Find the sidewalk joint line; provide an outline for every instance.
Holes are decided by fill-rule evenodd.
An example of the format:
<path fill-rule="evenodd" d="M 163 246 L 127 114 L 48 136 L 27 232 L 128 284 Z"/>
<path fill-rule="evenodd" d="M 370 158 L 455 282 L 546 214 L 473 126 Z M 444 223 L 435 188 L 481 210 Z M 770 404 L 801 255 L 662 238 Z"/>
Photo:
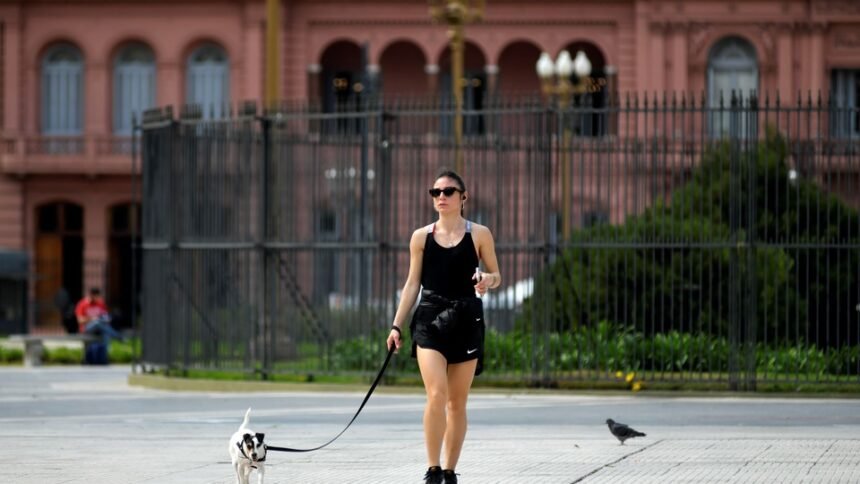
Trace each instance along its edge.
<path fill-rule="evenodd" d="M 638 450 L 634 452 L 627 454 L 612 462 L 603 465 L 599 467 L 571 482 L 570 484 L 576 484 L 606 468 L 614 465 L 632 456 L 642 452 L 663 442 L 663 438 Z"/>
<path fill-rule="evenodd" d="M 807 470 L 807 476 L 811 474 L 812 470 L 820 463 L 821 459 L 827 455 L 830 451 L 839 441 L 838 439 L 832 441 L 828 447 L 821 453 Z"/>

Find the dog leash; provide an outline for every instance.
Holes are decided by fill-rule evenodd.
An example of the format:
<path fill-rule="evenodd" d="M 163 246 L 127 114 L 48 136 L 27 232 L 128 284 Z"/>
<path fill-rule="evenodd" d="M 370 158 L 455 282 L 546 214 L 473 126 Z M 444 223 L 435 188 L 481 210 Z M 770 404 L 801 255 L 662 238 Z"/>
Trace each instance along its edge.
<path fill-rule="evenodd" d="M 384 373 L 394 353 L 396 346 L 392 345 L 388 352 L 384 362 L 376 377 L 358 409 L 352 418 L 341 432 L 327 442 L 319 446 L 306 449 L 301 449 L 266 445 L 266 451 L 293 452 L 297 453 L 302 452 L 312 452 L 324 448 L 339 438 L 353 423 L 357 418 L 361 412 L 381 380 Z"/>

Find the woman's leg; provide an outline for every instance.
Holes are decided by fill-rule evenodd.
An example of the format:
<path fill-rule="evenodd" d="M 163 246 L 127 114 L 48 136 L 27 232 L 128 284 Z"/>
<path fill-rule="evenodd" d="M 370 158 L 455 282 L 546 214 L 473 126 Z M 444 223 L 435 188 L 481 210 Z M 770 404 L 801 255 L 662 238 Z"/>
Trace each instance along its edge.
<path fill-rule="evenodd" d="M 448 388 L 447 415 L 447 423 L 444 437 L 445 447 L 445 469 L 455 469 L 458 462 L 465 437 L 467 428 L 466 404 L 476 368 L 478 359 L 448 366 L 447 384 Z"/>
<path fill-rule="evenodd" d="M 427 397 L 423 420 L 425 439 L 425 444 L 429 467 L 439 466 L 442 442 L 446 432 L 446 423 L 445 408 L 448 397 L 448 376 L 446 372 L 447 361 L 442 354 L 435 350 L 418 347 L 416 352 L 418 365 L 424 384 Z"/>

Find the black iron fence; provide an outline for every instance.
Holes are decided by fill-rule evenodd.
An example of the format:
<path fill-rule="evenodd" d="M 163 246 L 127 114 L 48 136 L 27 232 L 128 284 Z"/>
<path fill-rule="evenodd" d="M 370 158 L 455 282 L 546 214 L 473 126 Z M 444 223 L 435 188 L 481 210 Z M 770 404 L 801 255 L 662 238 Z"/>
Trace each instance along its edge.
<path fill-rule="evenodd" d="M 408 240 L 413 230 L 435 219 L 427 191 L 439 169 L 452 166 L 456 149 L 463 150 L 469 199 L 465 216 L 492 228 L 505 284 L 484 298 L 488 328 L 485 378 L 551 385 L 584 380 L 604 381 L 632 375 L 632 384 L 681 381 L 709 382 L 735 389 L 754 389 L 758 383 L 860 383 L 860 139 L 858 110 L 809 99 L 787 105 L 778 99 L 733 96 L 715 107 L 686 96 L 661 98 L 603 97 L 599 106 L 577 98 L 571 106 L 546 105 L 538 99 L 496 100 L 464 115 L 471 129 L 458 149 L 450 135 L 452 107 L 444 104 L 364 101 L 327 113 L 292 104 L 259 115 L 254 104 L 242 105 L 230 119 L 203 121 L 196 110 L 148 112 L 143 127 L 143 363 L 180 369 L 234 370 L 269 375 L 369 374 L 377 368 L 408 266 Z M 415 372 L 415 363 L 404 355 L 395 362 L 394 374 Z"/>

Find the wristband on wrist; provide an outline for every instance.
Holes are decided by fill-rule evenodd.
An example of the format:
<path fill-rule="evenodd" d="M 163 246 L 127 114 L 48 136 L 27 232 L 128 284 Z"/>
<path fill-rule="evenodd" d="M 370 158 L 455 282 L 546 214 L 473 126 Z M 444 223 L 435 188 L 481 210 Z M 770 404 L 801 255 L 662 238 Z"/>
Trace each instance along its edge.
<path fill-rule="evenodd" d="M 402 336 L 402 332 L 400 328 L 396 325 L 392 325 L 391 329 L 397 331 L 398 333 L 398 335 Z"/>

